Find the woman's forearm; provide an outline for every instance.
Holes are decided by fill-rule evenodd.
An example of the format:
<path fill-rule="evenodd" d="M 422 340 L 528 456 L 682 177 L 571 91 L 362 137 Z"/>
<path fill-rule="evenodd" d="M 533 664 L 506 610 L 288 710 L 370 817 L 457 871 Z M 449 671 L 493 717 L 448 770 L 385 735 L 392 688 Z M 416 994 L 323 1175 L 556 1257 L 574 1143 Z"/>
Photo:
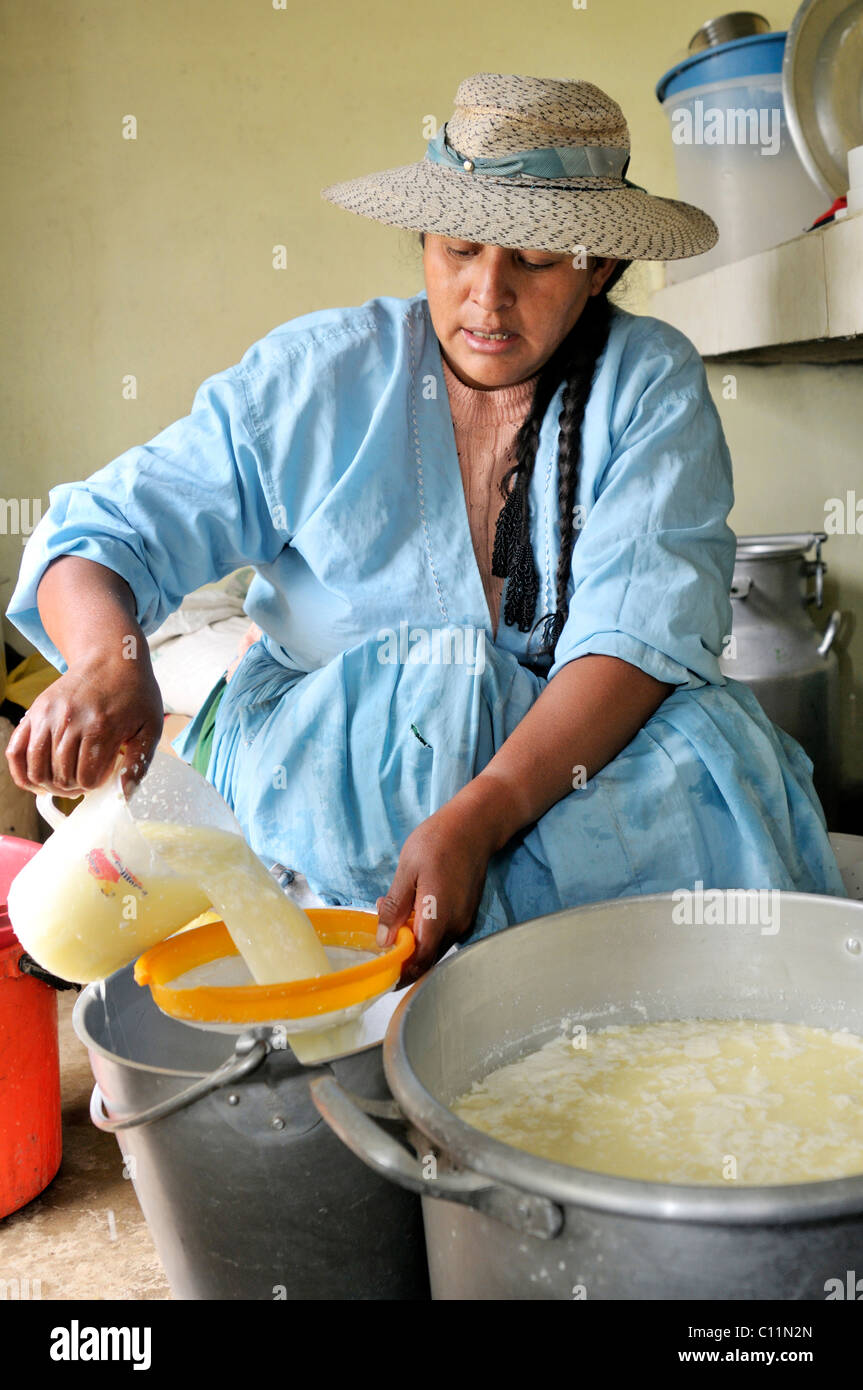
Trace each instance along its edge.
<path fill-rule="evenodd" d="M 64 555 L 53 561 L 46 570 L 38 586 L 37 603 L 45 631 L 70 667 L 83 659 L 126 660 L 141 658 L 149 665 L 149 651 L 145 637 L 137 621 L 135 598 L 129 585 L 119 574 L 99 563 L 79 556 Z"/>
<path fill-rule="evenodd" d="M 516 832 L 540 818 L 552 805 L 603 769 L 632 739 L 675 686 L 662 683 L 631 664 L 611 656 L 589 655 L 569 661 L 555 676 L 485 768 L 448 803 L 474 812 L 488 828 L 493 852 L 503 847 Z"/>
<path fill-rule="evenodd" d="M 5 751 L 11 774 L 18 786 L 74 794 L 96 788 L 113 772 L 117 753 L 123 749 L 123 782 L 126 789 L 144 775 L 162 731 L 163 709 L 161 693 L 153 672 L 147 640 L 137 620 L 134 594 L 123 578 L 105 566 L 79 556 L 59 556 L 42 574 L 36 598 L 44 628 L 69 667 L 37 697 L 14 731 Z"/>

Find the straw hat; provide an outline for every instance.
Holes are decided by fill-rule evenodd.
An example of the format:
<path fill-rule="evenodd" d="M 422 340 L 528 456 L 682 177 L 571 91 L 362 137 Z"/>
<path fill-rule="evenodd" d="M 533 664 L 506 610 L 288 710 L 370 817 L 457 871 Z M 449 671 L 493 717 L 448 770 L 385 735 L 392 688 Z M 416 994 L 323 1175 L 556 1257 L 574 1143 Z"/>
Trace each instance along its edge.
<path fill-rule="evenodd" d="M 677 260 L 710 251 L 718 239 L 718 228 L 705 211 L 681 201 L 653 196 L 625 178 L 630 156 L 629 130 L 620 107 L 605 92 L 585 81 L 479 72 L 459 83 L 453 116 L 429 143 L 422 161 L 329 185 L 320 196 L 347 210 L 392 226 L 500 246 L 565 253 L 584 248 L 586 254 L 636 260 Z"/>

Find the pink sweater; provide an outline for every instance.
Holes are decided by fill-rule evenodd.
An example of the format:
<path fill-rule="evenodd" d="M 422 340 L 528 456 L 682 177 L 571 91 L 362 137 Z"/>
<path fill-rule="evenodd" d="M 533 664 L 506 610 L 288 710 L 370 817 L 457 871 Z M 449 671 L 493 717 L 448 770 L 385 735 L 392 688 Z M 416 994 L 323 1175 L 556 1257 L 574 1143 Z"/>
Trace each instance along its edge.
<path fill-rule="evenodd" d="M 491 574 L 491 559 L 497 518 L 505 502 L 498 488 L 502 476 L 515 461 L 514 444 L 519 429 L 529 411 L 536 381 L 536 375 L 513 386 L 485 389 L 472 388 L 460 380 L 442 357 L 473 547 L 491 617 L 493 637 L 496 637 L 504 579 Z"/>

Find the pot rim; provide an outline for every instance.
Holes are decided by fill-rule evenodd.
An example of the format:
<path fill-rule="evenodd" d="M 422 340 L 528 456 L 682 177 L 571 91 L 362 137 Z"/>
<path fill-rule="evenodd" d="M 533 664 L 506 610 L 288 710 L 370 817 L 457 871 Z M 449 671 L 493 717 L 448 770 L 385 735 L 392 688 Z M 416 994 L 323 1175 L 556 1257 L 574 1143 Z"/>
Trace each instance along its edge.
<path fill-rule="evenodd" d="M 159 1066 L 124 1057 L 108 1048 L 93 1037 L 84 1021 L 84 1015 L 89 1002 L 96 997 L 96 987 L 99 982 L 95 981 L 86 984 L 79 994 L 73 1007 L 72 1016 L 73 1027 L 77 1037 L 85 1046 L 90 1054 L 96 1054 L 107 1061 L 138 1072 L 169 1078 L 186 1078 L 203 1079 L 212 1073 L 213 1066 L 202 1069 L 186 1068 L 181 1069 Z M 132 964 L 121 968 L 116 974 L 134 969 Z M 110 981 L 115 976 L 108 976 L 103 983 Z"/>
<path fill-rule="evenodd" d="M 127 1057 L 110 1049 L 93 1037 L 84 1020 L 84 1014 L 89 1003 L 96 995 L 97 980 L 85 984 L 78 996 L 72 1009 L 72 1023 L 76 1035 L 91 1054 L 96 1054 L 111 1063 L 143 1074 L 168 1078 L 180 1078 L 203 1079 L 210 1075 L 217 1063 L 202 1069 L 188 1067 L 180 1069 L 153 1064 Z M 321 1063 L 312 1065 L 330 1065 L 381 1046 L 380 1036 L 346 1052 L 324 1058 Z M 244 1027 L 238 1027 L 236 1033 L 219 1033 L 218 1036 L 234 1043 L 242 1034 L 262 1028 L 268 1032 L 267 1025 L 248 1024 Z M 103 983 L 107 984 L 123 972 L 133 972 L 135 963 L 131 962 L 106 978 Z M 169 1021 L 183 1023 L 183 1020 L 174 1020 L 165 1015 Z M 230 1050 L 223 1060 L 227 1061 L 232 1054 Z M 265 1058 L 262 1066 L 266 1066 L 269 1058 Z M 298 1062 L 299 1068 L 306 1065 Z"/>
<path fill-rule="evenodd" d="M 433 1096 L 414 1074 L 403 1039 L 410 1010 L 432 980 L 457 968 L 467 953 L 489 950 L 497 938 L 509 932 L 522 932 L 557 917 L 609 908 L 608 899 L 537 917 L 461 948 L 455 956 L 439 964 L 412 989 L 394 1012 L 383 1042 L 384 1071 L 391 1092 L 410 1122 L 457 1163 L 458 1167 L 568 1206 L 579 1206 L 623 1216 L 708 1224 L 788 1224 L 863 1213 L 863 1174 L 803 1183 L 743 1187 L 663 1183 L 602 1174 L 542 1158 L 512 1147 L 467 1124 Z M 804 904 L 839 903 L 860 916 L 860 929 L 863 933 L 863 902 L 833 896 L 782 891 L 783 900 Z M 672 893 L 616 898 L 615 903 L 639 901 L 645 903 L 670 902 Z"/>

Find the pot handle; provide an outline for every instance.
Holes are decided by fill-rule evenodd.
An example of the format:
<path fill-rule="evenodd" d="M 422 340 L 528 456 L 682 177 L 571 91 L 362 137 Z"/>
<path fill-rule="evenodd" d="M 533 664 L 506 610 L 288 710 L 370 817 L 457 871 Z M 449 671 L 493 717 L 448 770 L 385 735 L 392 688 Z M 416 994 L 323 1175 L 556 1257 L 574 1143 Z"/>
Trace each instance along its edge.
<path fill-rule="evenodd" d="M 218 1088 L 241 1079 L 255 1070 L 263 1061 L 269 1049 L 265 1041 L 244 1035 L 238 1041 L 233 1055 L 217 1069 L 180 1093 L 136 1114 L 110 1119 L 105 1111 L 103 1097 L 97 1082 L 92 1092 L 90 1106 L 90 1118 L 94 1125 L 104 1132 L 113 1133 L 150 1123 L 174 1114 Z"/>
<path fill-rule="evenodd" d="M 383 1106 L 356 1096 L 344 1089 L 333 1076 L 322 1076 L 309 1083 L 312 1100 L 324 1120 L 348 1148 L 369 1167 L 381 1176 L 421 1196 L 452 1201 L 471 1207 L 518 1231 L 544 1239 L 550 1239 L 560 1234 L 564 1219 L 562 1208 L 548 1199 L 500 1184 L 473 1172 L 457 1172 L 436 1176 L 436 1164 L 414 1154 L 371 1118 L 374 1113 L 408 1126 L 409 1122 L 394 1103 Z"/>
<path fill-rule="evenodd" d="M 843 615 L 841 610 L 834 610 L 831 615 L 821 641 L 818 646 L 817 651 L 822 658 L 826 657 L 838 633 L 842 620 Z"/>

